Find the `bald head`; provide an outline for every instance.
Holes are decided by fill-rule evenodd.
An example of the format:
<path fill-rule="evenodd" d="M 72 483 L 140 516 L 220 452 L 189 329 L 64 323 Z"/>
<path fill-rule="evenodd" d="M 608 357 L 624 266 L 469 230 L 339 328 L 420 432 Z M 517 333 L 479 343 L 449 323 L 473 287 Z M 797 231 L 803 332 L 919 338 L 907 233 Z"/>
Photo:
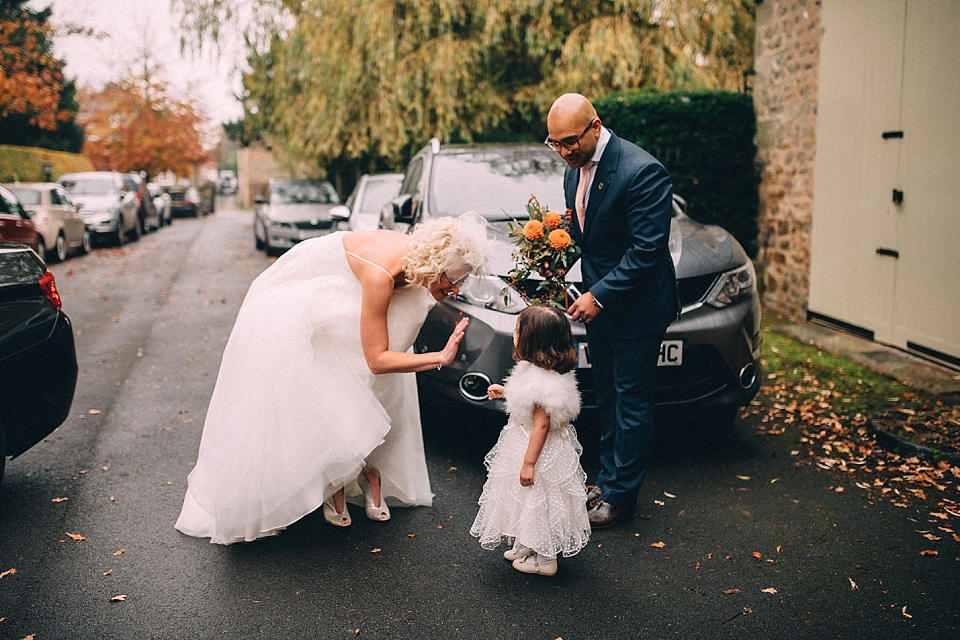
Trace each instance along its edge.
<path fill-rule="evenodd" d="M 547 127 L 550 140 L 562 143 L 556 149 L 571 168 L 580 168 L 593 156 L 600 133 L 601 123 L 591 102 L 581 94 L 568 93 L 562 95 L 555 100 L 547 115 Z"/>

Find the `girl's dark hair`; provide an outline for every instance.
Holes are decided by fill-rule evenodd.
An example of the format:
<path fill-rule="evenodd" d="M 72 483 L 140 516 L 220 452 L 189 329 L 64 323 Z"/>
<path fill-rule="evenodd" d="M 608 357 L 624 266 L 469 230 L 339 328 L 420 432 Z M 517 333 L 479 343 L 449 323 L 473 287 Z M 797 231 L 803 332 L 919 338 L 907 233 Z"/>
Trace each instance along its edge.
<path fill-rule="evenodd" d="M 573 342 L 570 324 L 564 313 L 557 308 L 543 305 L 536 305 L 525 308 L 519 315 L 517 326 L 517 343 L 513 353 L 514 360 L 518 361 L 525 360 L 543 368 L 565 373 L 573 369 L 578 359 L 578 354 Z"/>

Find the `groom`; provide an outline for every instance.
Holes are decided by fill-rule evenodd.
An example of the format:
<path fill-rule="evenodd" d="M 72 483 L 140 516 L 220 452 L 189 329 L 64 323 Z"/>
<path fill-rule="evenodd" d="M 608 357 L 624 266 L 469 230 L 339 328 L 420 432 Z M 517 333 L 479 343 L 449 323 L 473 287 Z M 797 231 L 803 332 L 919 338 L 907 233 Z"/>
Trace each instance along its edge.
<path fill-rule="evenodd" d="M 548 146 L 560 154 L 568 166 L 564 175 L 565 206 L 576 213 L 571 235 L 582 249 L 581 264 L 584 292 L 567 310 L 573 319 L 584 322 L 586 327 L 601 426 L 600 471 L 587 496 L 590 524 L 596 530 L 633 518 L 640 486 L 646 473 L 654 416 L 653 392 L 660 345 L 667 326 L 678 317 L 680 308 L 674 267 L 668 245 L 672 208 L 672 183 L 666 170 L 652 155 L 603 127 L 592 104 L 581 94 L 565 94 L 556 99 L 547 115 Z"/>

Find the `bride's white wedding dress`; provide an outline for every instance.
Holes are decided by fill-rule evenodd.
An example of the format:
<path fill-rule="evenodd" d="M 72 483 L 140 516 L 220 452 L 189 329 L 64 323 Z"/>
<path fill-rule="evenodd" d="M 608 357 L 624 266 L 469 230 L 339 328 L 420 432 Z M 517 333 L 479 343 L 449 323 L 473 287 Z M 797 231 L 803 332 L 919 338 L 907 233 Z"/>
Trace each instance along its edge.
<path fill-rule="evenodd" d="M 196 466 L 188 477 L 188 487 L 176 528 L 187 535 L 210 538 L 213 543 L 228 544 L 273 535 L 314 510 L 342 485 L 349 501 L 362 505 L 356 478 L 366 463 L 380 469 L 382 495 L 390 506 L 431 505 L 432 499 L 423 448 L 415 373 L 372 375 L 363 357 L 360 338 L 361 286 L 346 260 L 341 232 L 300 243 L 281 257 L 252 283 L 226 346 L 216 384 L 207 413 Z M 409 285 L 395 289 L 388 311 L 390 350 L 409 350 L 435 300 L 424 287 Z"/>

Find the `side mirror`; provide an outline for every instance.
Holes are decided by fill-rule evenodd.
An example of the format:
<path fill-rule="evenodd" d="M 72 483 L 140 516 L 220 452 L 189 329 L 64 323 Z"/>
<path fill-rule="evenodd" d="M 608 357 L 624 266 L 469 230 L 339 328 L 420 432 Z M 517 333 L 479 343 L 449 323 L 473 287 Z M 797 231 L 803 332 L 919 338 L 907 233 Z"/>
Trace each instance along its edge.
<path fill-rule="evenodd" d="M 412 205 L 412 195 L 406 194 L 393 199 L 390 204 L 392 210 L 394 223 L 398 223 L 413 224 L 414 220 Z"/>
<path fill-rule="evenodd" d="M 350 219 L 350 212 L 349 208 L 343 205 L 338 205 L 333 207 L 329 211 L 330 215 L 333 221 L 344 221 Z"/>
<path fill-rule="evenodd" d="M 35 218 L 37 214 L 38 213 L 34 210 L 25 210 L 24 213 L 26 218 L 31 219 Z"/>

